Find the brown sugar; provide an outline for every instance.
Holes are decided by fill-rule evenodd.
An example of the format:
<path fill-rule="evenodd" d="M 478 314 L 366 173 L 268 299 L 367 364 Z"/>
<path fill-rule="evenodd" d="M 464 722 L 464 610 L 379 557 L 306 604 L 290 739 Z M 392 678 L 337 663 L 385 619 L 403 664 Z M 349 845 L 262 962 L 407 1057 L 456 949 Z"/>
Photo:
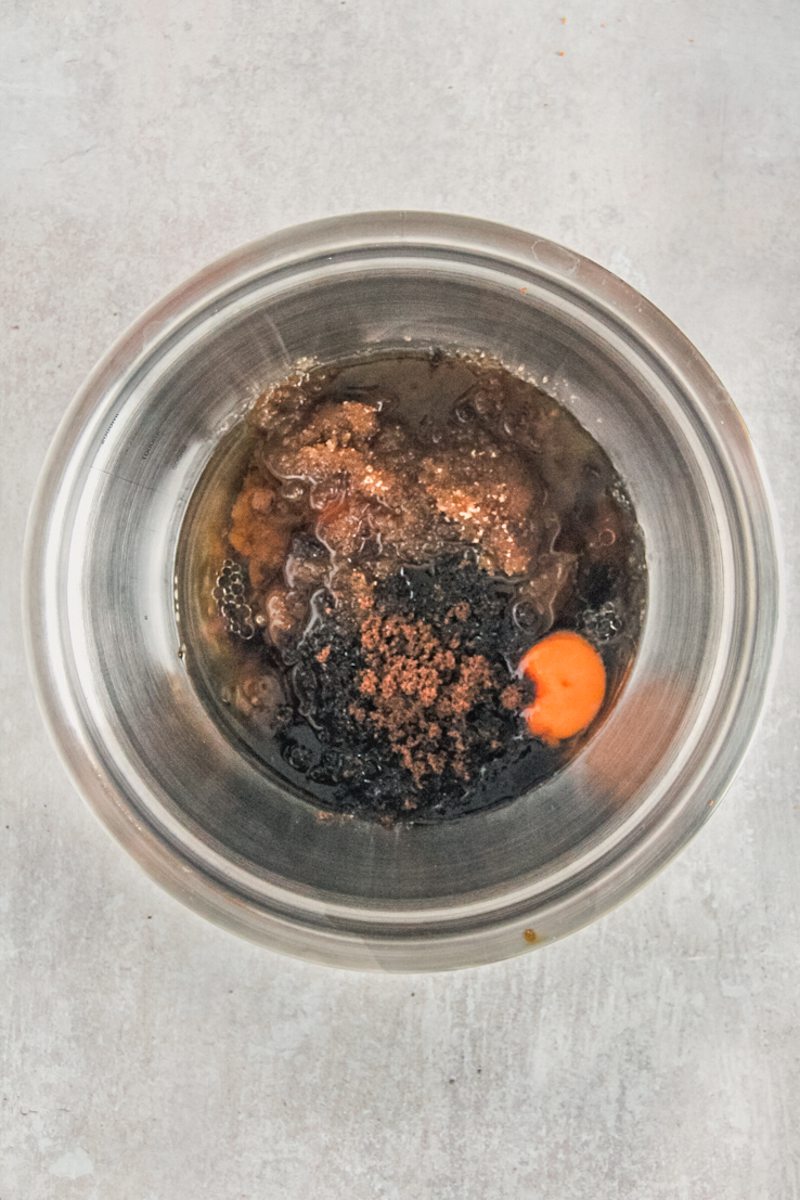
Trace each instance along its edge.
<path fill-rule="evenodd" d="M 254 586 L 263 586 L 278 572 L 283 564 L 290 541 L 291 523 L 273 511 L 275 496 L 272 490 L 264 486 L 264 481 L 257 473 L 251 472 L 245 479 L 231 512 L 231 521 L 228 538 L 233 549 L 247 559 L 250 579 Z"/>
<path fill-rule="evenodd" d="M 394 614 L 371 613 L 360 625 L 360 644 L 365 665 L 356 682 L 361 701 L 351 704 L 350 715 L 383 735 L 418 787 L 429 774 L 440 774 L 447 768 L 465 782 L 471 777 L 469 719 L 479 701 L 485 701 L 497 685 L 489 660 L 482 654 L 463 654 L 457 657 L 449 645 L 449 629 L 444 639 L 428 621 Z M 470 605 L 463 601 L 448 610 L 446 625 L 457 619 L 466 620 L 470 612 Z"/>
<path fill-rule="evenodd" d="M 511 576 L 524 574 L 529 568 L 538 548 L 537 532 L 542 504 L 537 482 L 530 472 L 525 472 L 516 456 L 508 449 L 478 442 L 463 456 L 442 453 L 427 457 L 422 464 L 420 477 L 422 485 L 439 513 L 456 528 L 465 541 L 481 545 L 481 562 L 487 567 Z"/>

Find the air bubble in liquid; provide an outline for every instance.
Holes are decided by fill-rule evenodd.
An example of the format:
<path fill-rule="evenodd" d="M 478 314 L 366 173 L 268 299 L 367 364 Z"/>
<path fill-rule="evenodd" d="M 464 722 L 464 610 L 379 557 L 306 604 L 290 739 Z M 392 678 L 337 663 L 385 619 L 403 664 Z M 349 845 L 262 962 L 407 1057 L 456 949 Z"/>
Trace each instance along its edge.
<path fill-rule="evenodd" d="M 536 630 L 541 623 L 541 615 L 532 603 L 526 600 L 518 600 L 512 607 L 512 619 L 517 627 L 524 633 L 530 633 Z"/>
<path fill-rule="evenodd" d="M 607 643 L 620 634 L 624 626 L 623 620 L 614 602 L 609 600 L 596 609 L 583 611 L 580 623 L 584 632 L 593 640 L 600 644 Z"/>

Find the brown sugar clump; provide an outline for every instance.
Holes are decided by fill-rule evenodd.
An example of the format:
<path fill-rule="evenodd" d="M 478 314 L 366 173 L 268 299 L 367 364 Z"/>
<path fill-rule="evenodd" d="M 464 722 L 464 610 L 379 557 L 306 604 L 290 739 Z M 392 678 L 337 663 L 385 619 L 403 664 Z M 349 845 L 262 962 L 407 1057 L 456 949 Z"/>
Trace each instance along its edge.
<path fill-rule="evenodd" d="M 420 482 L 440 514 L 457 529 L 464 540 L 478 546 L 482 565 L 511 576 L 523 574 L 529 570 L 538 550 L 537 527 L 541 522 L 542 495 L 536 481 L 508 448 L 483 443 L 476 434 L 476 444 L 463 456 L 442 453 L 428 456 L 421 464 Z"/>
<path fill-rule="evenodd" d="M 510 684 L 502 690 L 500 697 L 500 701 L 503 707 L 510 711 L 517 711 L 521 710 L 524 704 L 524 690 L 519 684 Z"/>
<path fill-rule="evenodd" d="M 291 537 L 292 519 L 275 511 L 275 493 L 265 485 L 262 477 L 253 470 L 246 478 L 232 508 L 228 539 L 232 548 L 248 561 L 250 580 L 255 588 L 263 587 L 283 566 Z"/>
<path fill-rule="evenodd" d="M 467 653 L 457 657 L 429 622 L 401 615 L 371 613 L 362 623 L 360 631 L 361 649 L 365 665 L 356 682 L 361 701 L 351 704 L 350 713 L 356 720 L 367 723 L 384 737 L 418 787 L 430 774 L 439 775 L 447 769 L 466 782 L 471 776 L 469 719 L 477 705 L 497 690 L 491 665 L 484 655 Z M 462 602 L 448 612 L 467 614 L 470 606 Z"/>

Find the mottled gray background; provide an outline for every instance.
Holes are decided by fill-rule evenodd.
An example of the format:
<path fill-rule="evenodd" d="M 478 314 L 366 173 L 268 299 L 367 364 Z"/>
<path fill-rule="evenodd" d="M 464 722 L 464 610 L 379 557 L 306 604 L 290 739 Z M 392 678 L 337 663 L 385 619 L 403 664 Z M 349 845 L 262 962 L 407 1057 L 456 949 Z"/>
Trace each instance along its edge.
<path fill-rule="evenodd" d="M 0 1197 L 4 1200 L 196 1200 L 429 1197 L 433 1200 L 780 1200 L 798 1196 L 800 801 L 798 797 L 798 634 L 791 628 L 769 714 L 728 800 L 681 859 L 623 908 L 570 940 L 506 965 L 432 978 L 345 975 L 271 956 L 204 923 L 157 890 L 111 841 L 68 785 L 35 713 L 20 650 L 18 572 L 24 515 L 43 454 L 65 405 L 96 357 L 142 308 L 212 258 L 246 240 L 300 220 L 356 209 L 415 206 L 470 213 L 526 227 L 599 260 L 640 288 L 690 335 L 720 374 L 748 419 L 775 494 L 789 560 L 799 547 L 798 387 L 800 7 L 795 0 L 682 0 L 644 5 L 633 0 L 400 0 L 174 0 L 170 5 L 3 0 L 0 90 L 3 269 L 0 582 L 3 594 L 0 868 Z M 796 595 L 796 572 L 787 560 L 788 595 Z"/>

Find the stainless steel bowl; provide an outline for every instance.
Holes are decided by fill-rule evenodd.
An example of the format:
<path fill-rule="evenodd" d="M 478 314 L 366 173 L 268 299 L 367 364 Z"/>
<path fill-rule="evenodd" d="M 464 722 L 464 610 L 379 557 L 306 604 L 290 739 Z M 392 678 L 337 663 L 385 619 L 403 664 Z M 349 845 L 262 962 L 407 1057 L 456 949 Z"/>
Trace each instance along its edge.
<path fill-rule="evenodd" d="M 621 900 L 668 860 L 694 833 L 727 787 L 754 728 L 768 677 L 779 607 L 776 560 L 769 504 L 746 431 L 733 404 L 703 359 L 672 324 L 632 289 L 598 266 L 544 239 L 486 222 L 418 212 L 349 216 L 294 228 L 247 247 L 205 270 L 142 317 L 98 365 L 63 419 L 42 476 L 29 527 L 25 608 L 29 654 L 44 715 L 75 783 L 116 837 L 154 878 L 201 913 L 277 949 L 341 966 L 420 970 L 476 964 L 518 953 L 574 930 Z M 195 693 L 185 667 L 174 605 L 175 548 L 188 500 L 219 439 L 259 391 L 301 356 L 330 360 L 370 347 L 438 345 L 483 349 L 539 378 L 599 438 L 629 486 L 647 539 L 649 607 L 635 669 L 610 717 L 566 771 L 511 805 L 442 825 L 387 829 L 367 822 L 319 823 L 311 807 L 290 794 L 230 745 Z"/>

